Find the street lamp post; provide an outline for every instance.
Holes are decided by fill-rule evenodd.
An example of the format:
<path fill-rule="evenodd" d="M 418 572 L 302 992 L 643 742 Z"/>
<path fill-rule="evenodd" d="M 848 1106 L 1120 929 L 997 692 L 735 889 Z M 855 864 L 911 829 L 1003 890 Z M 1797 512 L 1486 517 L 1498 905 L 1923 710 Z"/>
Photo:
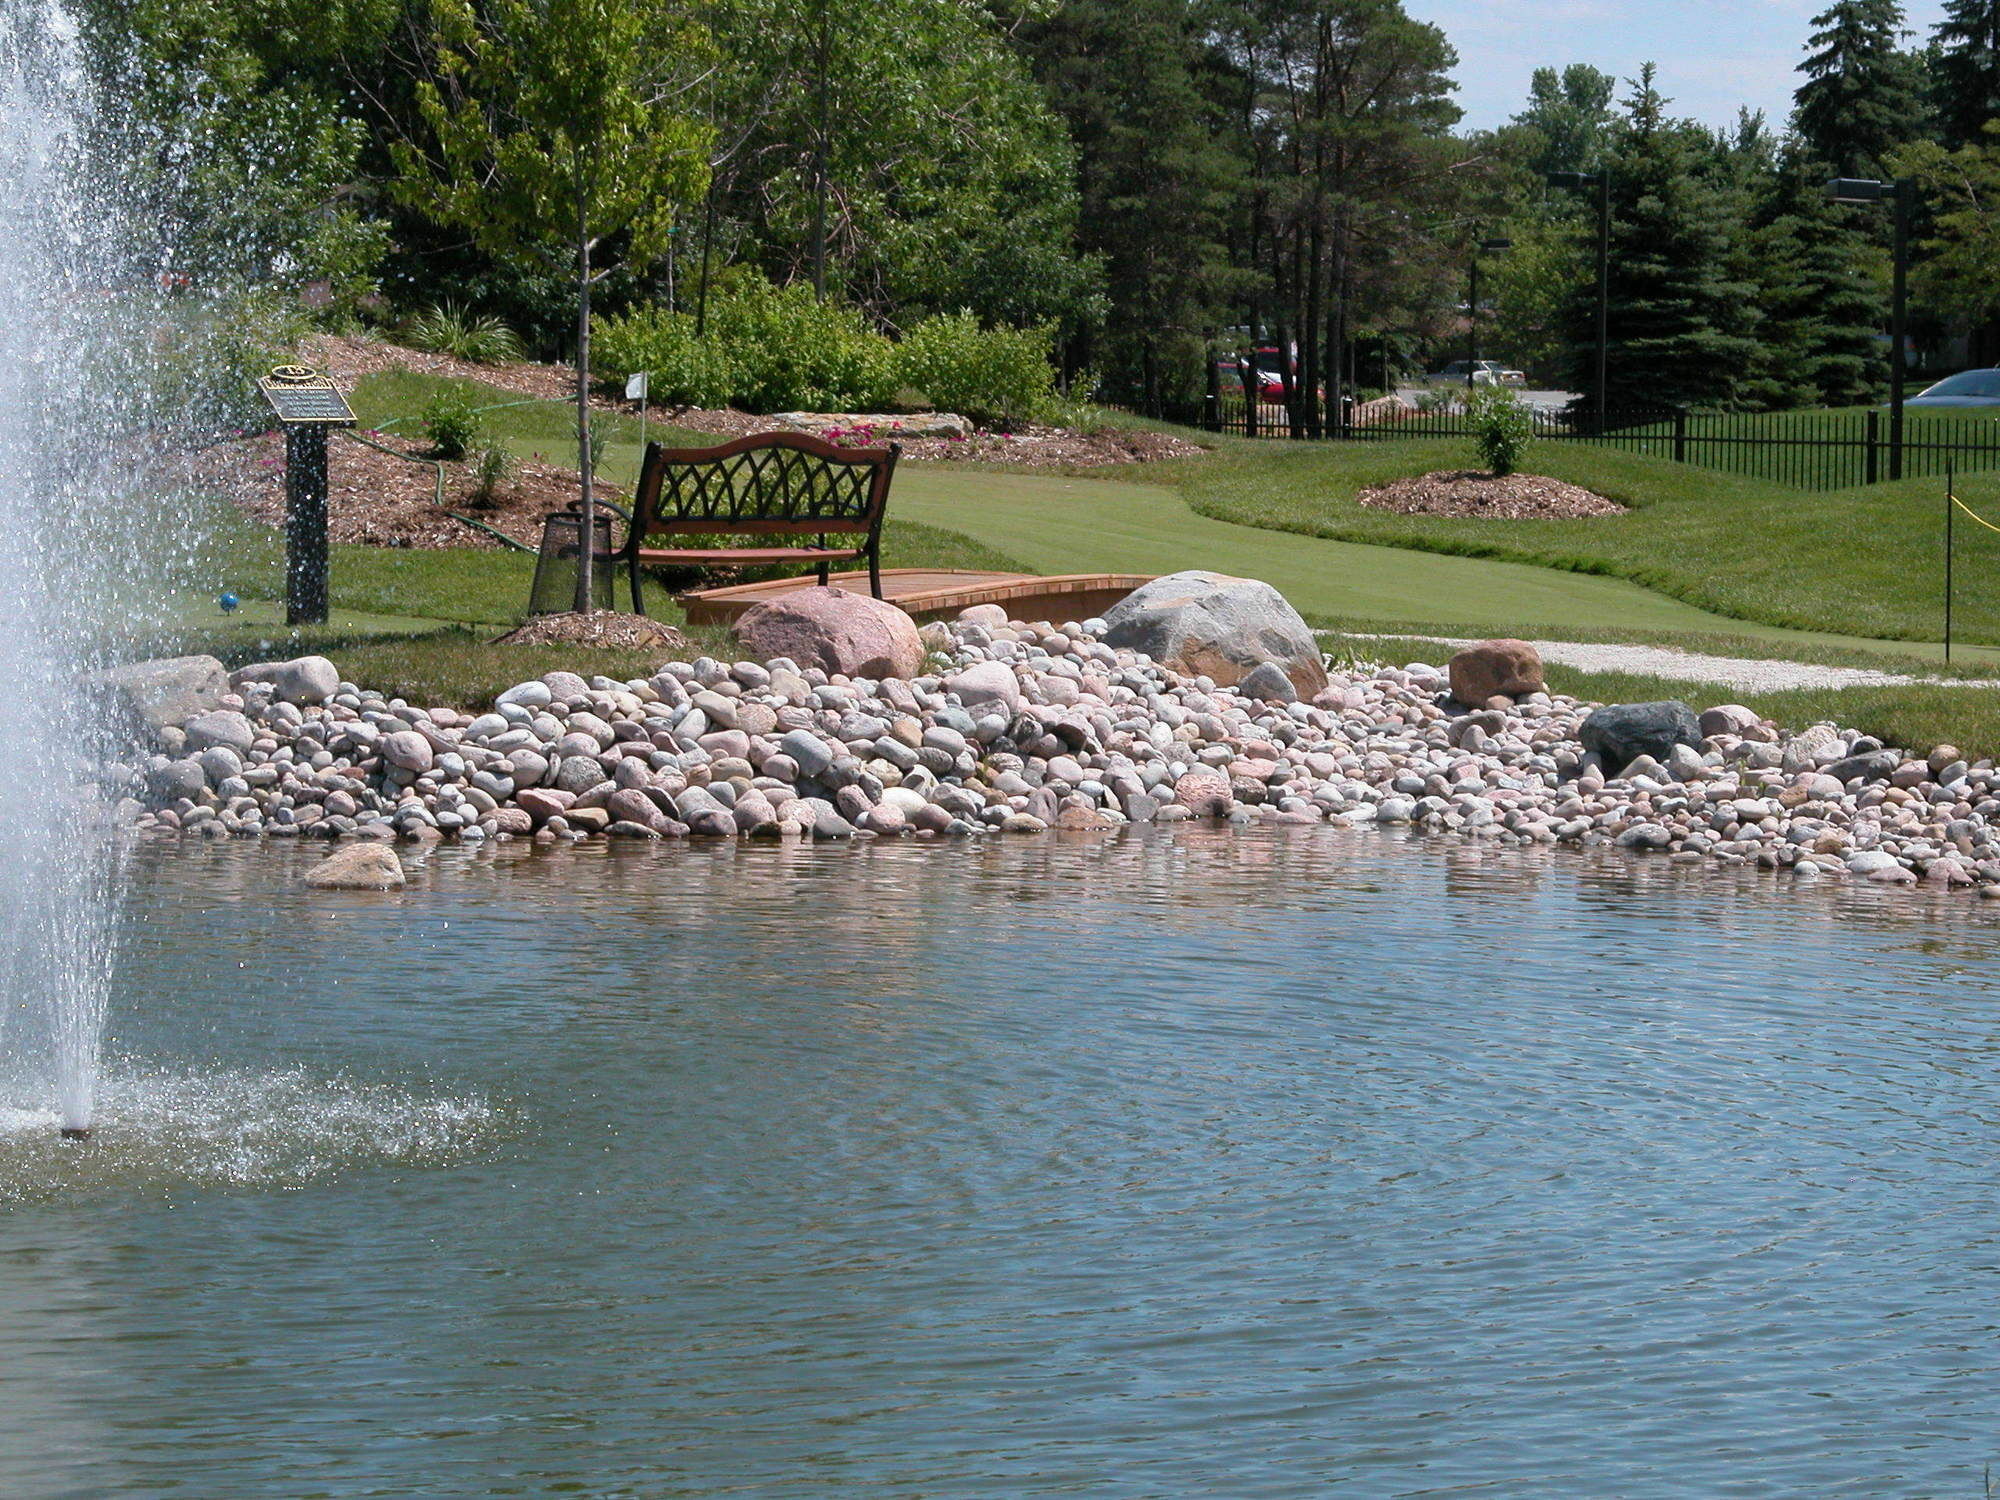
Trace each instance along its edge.
<path fill-rule="evenodd" d="M 1466 382 L 1469 395 L 1475 384 L 1479 361 L 1478 332 L 1479 300 L 1479 258 L 1482 253 L 1504 251 L 1512 247 L 1512 239 L 1497 238 L 1493 239 L 1475 239 L 1469 259 L 1468 314 L 1469 357 Z"/>
<path fill-rule="evenodd" d="M 1890 462 L 1890 480 L 1901 479 L 1903 466 L 1905 377 L 1907 365 L 1906 334 L 1906 292 L 1910 206 L 1916 186 L 1910 179 L 1885 180 L 1837 178 L 1826 183 L 1825 195 L 1835 203 L 1860 204 L 1890 201 L 1892 205 L 1892 264 Z"/>
<path fill-rule="evenodd" d="M 1600 169 L 1597 173 L 1553 172 L 1546 174 L 1546 181 L 1553 186 L 1577 189 L 1594 186 L 1597 203 L 1596 269 L 1597 301 L 1594 399 L 1597 425 L 1601 430 L 1605 422 L 1607 409 L 1608 351 L 1608 276 L 1610 224 L 1609 171 Z"/>

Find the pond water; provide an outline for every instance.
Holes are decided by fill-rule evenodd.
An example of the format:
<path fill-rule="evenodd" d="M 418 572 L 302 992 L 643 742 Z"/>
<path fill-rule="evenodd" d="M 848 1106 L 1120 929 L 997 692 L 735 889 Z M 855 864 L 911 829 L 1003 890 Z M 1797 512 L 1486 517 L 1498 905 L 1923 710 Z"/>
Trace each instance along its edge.
<path fill-rule="evenodd" d="M 307 853 L 232 845 L 146 852 L 134 866 L 98 1140 L 58 1148 L 52 1119 L 0 1120 L 0 1494 L 43 1497 L 664 1496 L 1974 1496 L 1999 1450 L 2000 913 L 1975 903 L 1800 889 L 1661 863 L 1463 849 L 1325 829 L 931 846 L 434 851 L 400 897 L 323 896 L 296 887 Z"/>

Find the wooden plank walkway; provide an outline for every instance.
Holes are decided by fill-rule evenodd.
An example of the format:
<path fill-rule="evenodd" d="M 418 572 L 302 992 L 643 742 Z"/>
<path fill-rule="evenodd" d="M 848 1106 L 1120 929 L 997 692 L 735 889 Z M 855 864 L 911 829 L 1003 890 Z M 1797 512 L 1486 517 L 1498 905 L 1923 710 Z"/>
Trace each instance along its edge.
<path fill-rule="evenodd" d="M 981 603 L 1004 604 L 1011 617 L 1034 621 L 1079 621 L 1097 616 L 1126 594 L 1151 579 L 1152 575 L 1100 573 L 1050 576 L 966 569 L 882 569 L 883 596 L 916 618 L 949 614 Z M 733 585 L 678 595 L 691 624 L 728 624 L 754 605 L 796 590 L 817 585 L 811 576 Z M 832 574 L 830 584 L 863 595 L 870 591 L 866 572 Z"/>

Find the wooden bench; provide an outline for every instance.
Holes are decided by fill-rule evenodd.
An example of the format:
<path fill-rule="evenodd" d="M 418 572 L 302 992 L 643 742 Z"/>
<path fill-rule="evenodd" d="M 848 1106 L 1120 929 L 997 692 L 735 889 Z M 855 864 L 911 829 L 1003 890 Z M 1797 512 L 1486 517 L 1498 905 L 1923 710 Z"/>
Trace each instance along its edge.
<path fill-rule="evenodd" d="M 645 453 L 623 556 L 629 563 L 634 611 L 644 614 L 641 574 L 646 566 L 673 565 L 740 568 L 801 562 L 815 564 L 819 583 L 826 584 L 831 563 L 866 560 L 872 595 L 880 599 L 880 532 L 899 447 L 846 448 L 806 433 L 768 432 L 708 448 L 670 449 L 651 442 Z M 735 536 L 798 539 L 790 544 L 757 546 L 712 545 L 654 546 L 653 538 L 726 538 Z"/>

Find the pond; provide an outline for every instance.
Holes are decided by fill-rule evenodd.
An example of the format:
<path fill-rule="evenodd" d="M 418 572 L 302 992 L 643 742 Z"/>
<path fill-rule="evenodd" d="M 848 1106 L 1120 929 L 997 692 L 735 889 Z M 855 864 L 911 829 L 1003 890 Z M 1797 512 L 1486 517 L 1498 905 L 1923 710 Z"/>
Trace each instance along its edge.
<path fill-rule="evenodd" d="M 1328 828 L 923 845 L 434 850 L 399 897 L 326 896 L 297 888 L 306 853 L 228 844 L 148 850 L 134 863 L 98 1140 L 59 1148 L 52 1122 L 16 1114 L 0 1130 L 0 1493 L 43 1496 L 662 1496 L 1974 1495 L 2000 1443 L 1993 1186 L 2000 1122 L 2000 932 L 1990 905 L 1856 889 L 1776 891 L 1758 877 L 1627 859 L 1463 848 Z"/>

